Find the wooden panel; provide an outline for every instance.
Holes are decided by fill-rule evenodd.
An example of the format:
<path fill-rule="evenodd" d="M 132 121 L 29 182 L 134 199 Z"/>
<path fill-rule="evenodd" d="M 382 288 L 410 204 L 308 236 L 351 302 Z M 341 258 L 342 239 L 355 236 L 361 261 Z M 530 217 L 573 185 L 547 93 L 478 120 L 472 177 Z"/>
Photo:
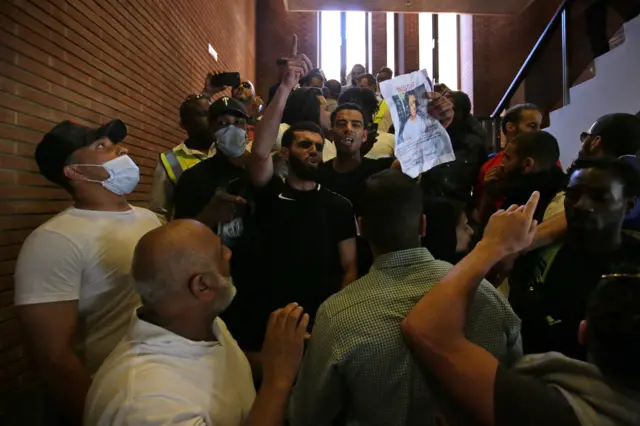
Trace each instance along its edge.
<path fill-rule="evenodd" d="M 434 0 L 282 0 L 289 11 L 347 10 L 382 12 L 414 13 L 419 12 L 442 13 L 478 14 L 516 14 L 522 12 L 531 4 L 533 0 L 454 0 L 447 1 Z"/>

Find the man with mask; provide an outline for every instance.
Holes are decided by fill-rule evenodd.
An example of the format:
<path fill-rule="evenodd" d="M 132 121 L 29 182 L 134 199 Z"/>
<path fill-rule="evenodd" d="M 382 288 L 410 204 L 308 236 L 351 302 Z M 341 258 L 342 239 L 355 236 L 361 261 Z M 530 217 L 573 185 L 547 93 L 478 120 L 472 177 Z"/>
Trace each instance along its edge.
<path fill-rule="evenodd" d="M 212 206 L 214 195 L 220 191 L 240 197 L 246 197 L 248 188 L 249 180 L 245 166 L 250 154 L 246 151 L 247 141 L 247 126 L 248 114 L 243 103 L 234 98 L 224 97 L 214 102 L 209 109 L 209 125 L 217 151 L 215 155 L 186 171 L 178 183 L 175 195 L 175 219 L 191 218 L 200 220 L 216 232 L 220 230 L 224 244 L 232 248 L 235 246 L 233 240 L 241 236 L 242 225 L 235 222 L 242 222 L 242 218 L 238 217 L 227 223 L 207 220 Z"/>
<path fill-rule="evenodd" d="M 192 167 L 215 153 L 215 149 L 212 145 L 213 141 L 213 136 L 209 127 L 207 117 L 207 112 L 211 103 L 208 97 L 204 95 L 190 95 L 183 103 L 180 108 L 180 126 L 186 131 L 188 136 L 186 140 L 169 151 L 161 154 L 155 171 L 149 208 L 163 220 L 170 220 L 173 214 L 175 186 L 184 171 Z"/>
<path fill-rule="evenodd" d="M 631 164 L 611 158 L 577 160 L 566 189 L 565 214 L 568 225 L 565 239 L 520 259 L 509 279 L 511 288 L 510 299 L 515 310 L 523 320 L 523 337 L 525 353 L 538 353 L 556 351 L 573 358 L 585 360 L 587 352 L 575 341 L 575 331 L 585 315 L 585 308 L 588 296 L 603 274 L 621 273 L 640 264 L 640 241 L 637 233 L 621 230 L 625 215 L 634 207 L 640 187 L 638 173 Z"/>
<path fill-rule="evenodd" d="M 254 268 L 260 271 L 262 278 L 254 293 L 256 298 L 262 297 L 264 301 L 263 325 L 269 310 L 286 300 L 299 302 L 310 315 L 312 320 L 319 305 L 330 295 L 354 280 L 357 274 L 355 237 L 356 227 L 353 209 L 349 201 L 317 183 L 318 169 L 320 165 L 324 140 L 323 132 L 316 123 L 308 122 L 293 123 L 282 136 L 281 156 L 287 165 L 288 175 L 286 182 L 274 177 L 274 165 L 270 154 L 276 138 L 288 95 L 297 84 L 300 77 L 308 72 L 309 68 L 302 60 L 290 60 L 290 69 L 259 124 L 252 151 L 249 169 L 254 185 L 260 189 L 256 196 L 256 219 L 260 232 L 260 256 L 254 260 Z"/>
<path fill-rule="evenodd" d="M 45 135 L 36 148 L 35 157 L 41 174 L 50 181 L 66 189 L 73 198 L 74 204 L 36 229 L 24 242 L 17 262 L 15 276 L 15 301 L 18 317 L 24 328 L 24 340 L 37 372 L 51 398 L 55 398 L 56 410 L 63 416 L 65 425 L 80 425 L 86 393 L 95 372 L 125 333 L 131 312 L 140 301 L 130 282 L 130 270 L 134 247 L 143 234 L 161 225 L 158 218 L 148 210 L 129 205 L 125 196 L 132 192 L 139 180 L 139 169 L 120 144 L 126 136 L 126 127 L 121 120 L 114 120 L 95 130 L 69 121 L 61 122 Z"/>
<path fill-rule="evenodd" d="M 262 388 L 256 397 L 248 362 L 219 316 L 233 302 L 236 290 L 229 276 L 229 260 L 232 252 L 211 231 L 197 221 L 177 220 L 146 234 L 135 248 L 132 269 L 135 286 L 142 299 L 142 306 L 132 313 L 127 333 L 97 374 L 88 396 L 84 424 L 95 426 L 128 425 L 197 425 L 214 424 L 235 426 L 283 425 L 287 398 L 300 363 L 309 316 L 296 304 L 291 304 L 271 314 L 263 353 L 265 372 Z"/>
<path fill-rule="evenodd" d="M 217 150 L 215 155 L 186 171 L 177 185 L 175 198 L 176 202 L 175 219 L 196 219 L 205 224 L 222 239 L 223 244 L 234 251 L 234 255 L 231 259 L 231 273 L 236 284 L 241 291 L 239 298 L 230 309 L 223 314 L 223 318 L 239 344 L 253 360 L 253 353 L 259 352 L 264 334 L 264 328 L 255 328 L 251 321 L 247 321 L 247 310 L 252 312 L 259 308 L 253 305 L 259 301 L 252 295 L 251 286 L 261 277 L 252 265 L 258 253 L 257 237 L 251 227 L 251 219 L 254 208 L 254 199 L 251 182 L 246 166 L 250 156 L 246 149 L 247 142 L 246 133 L 248 115 L 242 103 L 235 99 L 226 97 L 218 100 L 211 105 L 209 112 L 209 119 Z"/>

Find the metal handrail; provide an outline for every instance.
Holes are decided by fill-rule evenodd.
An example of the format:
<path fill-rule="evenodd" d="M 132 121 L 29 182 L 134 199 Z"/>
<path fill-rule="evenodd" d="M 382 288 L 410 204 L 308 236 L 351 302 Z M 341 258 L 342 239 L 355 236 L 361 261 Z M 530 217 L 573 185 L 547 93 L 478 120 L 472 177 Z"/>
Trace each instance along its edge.
<path fill-rule="evenodd" d="M 574 0 L 564 0 L 560 5 L 547 25 L 512 82 L 496 108 L 491 115 L 492 120 L 498 118 L 516 92 L 519 87 L 527 76 L 550 41 L 556 29 L 562 23 L 563 31 L 563 65 L 566 66 L 567 46 L 566 34 L 567 16 L 567 10 Z M 568 103 L 568 79 L 566 75 L 563 75 L 564 85 L 563 98 Z"/>

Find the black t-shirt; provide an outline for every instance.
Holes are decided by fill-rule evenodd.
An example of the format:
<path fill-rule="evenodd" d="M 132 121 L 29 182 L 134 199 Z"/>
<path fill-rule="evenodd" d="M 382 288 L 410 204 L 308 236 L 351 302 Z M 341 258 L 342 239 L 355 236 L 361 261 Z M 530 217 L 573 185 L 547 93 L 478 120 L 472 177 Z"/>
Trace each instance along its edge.
<path fill-rule="evenodd" d="M 587 302 L 592 290 L 598 285 L 602 274 L 623 273 L 635 270 L 640 263 L 640 240 L 630 233 L 623 232 L 622 244 L 618 249 L 606 255 L 591 256 L 564 244 L 553 258 L 549 258 L 550 251 L 534 252 L 518 262 L 510 279 L 511 292 L 510 297 L 513 307 L 522 320 L 523 350 L 527 354 L 555 351 L 560 352 L 569 357 L 586 361 L 587 352 L 585 347 L 578 343 L 577 334 L 580 322 L 585 318 Z"/>
<path fill-rule="evenodd" d="M 247 334 L 240 343 L 245 349 L 259 350 L 267 321 L 271 312 L 292 302 L 300 304 L 311 317 L 312 321 L 321 303 L 340 289 L 344 273 L 339 258 L 338 243 L 356 237 L 356 227 L 353 209 L 349 201 L 319 185 L 312 191 L 297 191 L 278 179 L 274 179 L 268 185 L 257 192 L 255 218 L 259 232 L 259 254 L 252 267 L 259 271 L 259 278 L 252 283 L 251 323 L 252 333 Z"/>
<path fill-rule="evenodd" d="M 354 206 L 357 215 L 360 213 L 360 202 L 359 198 L 363 191 L 366 180 L 371 176 L 381 171 L 389 169 L 395 160 L 395 158 L 387 158 L 375 159 L 363 158 L 361 164 L 357 167 L 349 172 L 341 173 L 337 172 L 333 166 L 334 159 L 320 165 L 319 172 L 318 182 L 330 190 L 348 199 Z"/>
<path fill-rule="evenodd" d="M 495 426 L 581 426 L 570 404 L 559 390 L 531 377 L 526 376 L 510 370 L 500 364 L 497 369 L 494 387 L 494 402 Z"/>

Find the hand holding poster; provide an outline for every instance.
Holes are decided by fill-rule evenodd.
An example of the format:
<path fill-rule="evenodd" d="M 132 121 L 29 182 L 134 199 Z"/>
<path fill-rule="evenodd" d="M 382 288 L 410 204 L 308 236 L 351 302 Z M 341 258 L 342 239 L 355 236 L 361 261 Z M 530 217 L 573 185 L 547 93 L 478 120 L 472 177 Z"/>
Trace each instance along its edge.
<path fill-rule="evenodd" d="M 429 101 L 426 97 L 427 92 L 433 92 L 433 86 L 425 70 L 399 76 L 381 83 L 380 90 L 389 107 L 396 132 L 395 155 L 399 161 L 405 174 L 414 177 L 440 164 L 456 160 L 449 136 L 440 122 L 427 114 L 427 108 Z"/>

